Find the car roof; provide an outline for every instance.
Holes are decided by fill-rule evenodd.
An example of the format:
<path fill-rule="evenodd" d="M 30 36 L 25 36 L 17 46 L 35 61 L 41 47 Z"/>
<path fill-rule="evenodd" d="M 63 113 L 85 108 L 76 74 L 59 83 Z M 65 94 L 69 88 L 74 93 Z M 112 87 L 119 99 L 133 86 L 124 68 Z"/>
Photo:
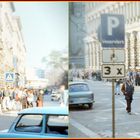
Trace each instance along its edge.
<path fill-rule="evenodd" d="M 69 85 L 76 84 L 89 84 L 87 82 L 83 81 L 75 81 L 73 82 L 69 82 Z"/>
<path fill-rule="evenodd" d="M 60 115 L 58 114 L 63 115 L 68 115 L 68 107 L 62 107 L 58 106 L 60 107 L 36 107 L 24 109 L 17 114 L 52 114 L 53 115 L 57 114 Z"/>

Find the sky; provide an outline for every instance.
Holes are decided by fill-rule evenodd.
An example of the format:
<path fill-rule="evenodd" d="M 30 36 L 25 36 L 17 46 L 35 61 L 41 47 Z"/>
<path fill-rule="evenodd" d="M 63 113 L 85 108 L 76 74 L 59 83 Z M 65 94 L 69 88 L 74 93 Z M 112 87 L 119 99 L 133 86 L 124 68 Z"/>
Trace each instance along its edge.
<path fill-rule="evenodd" d="M 68 3 L 66 2 L 14 2 L 15 10 L 15 14 L 19 16 L 20 16 L 22 27 L 23 37 L 25 42 L 25 46 L 27 51 L 27 57 L 26 59 L 27 63 L 27 67 L 40 67 L 41 65 L 41 61 L 42 57 L 47 56 L 51 51 L 56 50 L 62 50 L 67 49 L 68 51 Z"/>

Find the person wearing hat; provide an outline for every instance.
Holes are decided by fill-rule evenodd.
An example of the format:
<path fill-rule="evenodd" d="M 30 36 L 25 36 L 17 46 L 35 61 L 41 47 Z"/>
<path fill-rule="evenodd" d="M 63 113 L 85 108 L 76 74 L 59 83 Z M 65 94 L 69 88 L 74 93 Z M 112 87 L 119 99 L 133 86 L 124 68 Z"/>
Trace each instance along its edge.
<path fill-rule="evenodd" d="M 134 87 L 132 82 L 129 77 L 126 77 L 125 81 L 122 86 L 121 90 L 123 93 L 125 97 L 126 103 L 127 104 L 126 111 L 129 113 L 127 114 L 131 114 L 131 105 L 133 98 L 134 91 Z"/>

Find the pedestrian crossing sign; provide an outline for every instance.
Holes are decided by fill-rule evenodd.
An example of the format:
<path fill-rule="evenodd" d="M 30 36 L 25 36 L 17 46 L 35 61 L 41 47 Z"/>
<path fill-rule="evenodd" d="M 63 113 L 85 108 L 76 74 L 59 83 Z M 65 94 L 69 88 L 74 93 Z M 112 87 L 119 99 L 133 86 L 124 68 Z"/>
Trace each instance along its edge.
<path fill-rule="evenodd" d="M 5 75 L 5 81 L 8 82 L 14 82 L 15 80 L 15 73 L 11 72 L 6 72 Z"/>

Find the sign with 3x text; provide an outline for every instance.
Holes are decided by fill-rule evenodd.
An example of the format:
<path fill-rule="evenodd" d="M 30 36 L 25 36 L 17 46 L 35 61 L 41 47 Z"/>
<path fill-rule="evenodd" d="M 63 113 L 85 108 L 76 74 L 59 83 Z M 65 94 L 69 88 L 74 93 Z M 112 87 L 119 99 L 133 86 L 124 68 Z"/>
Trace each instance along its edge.
<path fill-rule="evenodd" d="M 121 78 L 125 77 L 125 65 L 123 64 L 103 64 L 102 67 L 102 77 L 105 78 Z"/>

